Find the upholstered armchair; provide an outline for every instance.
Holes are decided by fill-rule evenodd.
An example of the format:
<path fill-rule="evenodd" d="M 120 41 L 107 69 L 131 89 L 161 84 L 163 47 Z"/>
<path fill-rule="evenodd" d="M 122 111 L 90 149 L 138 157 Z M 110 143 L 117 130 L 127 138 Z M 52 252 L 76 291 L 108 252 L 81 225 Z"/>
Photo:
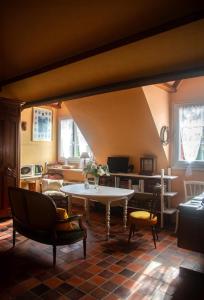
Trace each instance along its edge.
<path fill-rule="evenodd" d="M 86 256 L 86 241 L 87 235 L 86 230 L 82 223 L 82 216 L 78 215 L 68 216 L 66 210 L 61 208 L 57 208 L 52 198 L 46 195 L 39 193 L 19 188 L 10 187 L 8 191 L 13 220 L 13 246 L 15 246 L 15 239 L 16 231 L 28 238 L 41 243 L 51 245 L 53 246 L 53 264 L 55 267 L 56 261 L 56 246 L 63 245 L 68 245 L 83 240 L 84 259 Z"/>

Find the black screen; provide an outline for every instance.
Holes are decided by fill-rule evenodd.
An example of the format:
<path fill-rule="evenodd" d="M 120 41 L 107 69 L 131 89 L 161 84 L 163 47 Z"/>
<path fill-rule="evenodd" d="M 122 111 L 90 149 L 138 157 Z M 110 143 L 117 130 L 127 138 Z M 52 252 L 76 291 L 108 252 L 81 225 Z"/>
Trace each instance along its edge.
<path fill-rule="evenodd" d="M 129 158 L 127 157 L 108 157 L 107 163 L 109 168 L 109 171 L 113 173 L 119 173 L 119 172 L 123 173 L 127 173 L 128 171 L 128 166 Z"/>

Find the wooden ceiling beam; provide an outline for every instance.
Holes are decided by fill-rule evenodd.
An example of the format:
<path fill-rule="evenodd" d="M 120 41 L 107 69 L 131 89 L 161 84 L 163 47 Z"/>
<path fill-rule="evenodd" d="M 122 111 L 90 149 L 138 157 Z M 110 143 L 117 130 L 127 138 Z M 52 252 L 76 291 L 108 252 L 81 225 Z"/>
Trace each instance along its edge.
<path fill-rule="evenodd" d="M 0 81 L 0 87 L 25 79 L 59 68 L 85 59 L 117 48 L 147 38 L 161 33 L 175 28 L 198 20 L 204 18 L 204 10 L 198 11 L 180 18 L 175 19 L 145 31 L 141 32 L 135 34 L 113 42 L 97 48 L 86 51 L 59 61 L 28 72 Z"/>
<path fill-rule="evenodd" d="M 64 94 L 37 100 L 33 100 L 24 104 L 22 107 L 22 109 L 28 108 L 34 106 L 47 105 L 55 102 L 73 100 L 95 95 L 100 94 L 116 91 L 133 88 L 149 85 L 161 83 L 165 83 L 172 80 L 181 81 L 181 79 L 192 78 L 198 76 L 204 76 L 204 65 L 199 67 L 191 69 L 181 71 L 177 71 L 166 73 L 140 78 L 133 79 L 128 81 L 118 82 L 102 86 L 92 88 L 84 90 L 71 93 Z"/>

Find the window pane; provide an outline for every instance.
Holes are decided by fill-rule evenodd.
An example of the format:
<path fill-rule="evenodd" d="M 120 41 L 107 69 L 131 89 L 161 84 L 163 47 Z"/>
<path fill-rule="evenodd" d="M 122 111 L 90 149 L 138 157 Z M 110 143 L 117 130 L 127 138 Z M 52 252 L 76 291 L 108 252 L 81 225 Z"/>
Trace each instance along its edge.
<path fill-rule="evenodd" d="M 64 119 L 60 121 L 60 157 L 68 159 L 67 158 L 74 156 L 73 155 L 73 120 L 69 119 Z"/>
<path fill-rule="evenodd" d="M 204 105 L 189 105 L 187 106 L 183 106 L 179 108 L 179 160 L 182 161 L 192 162 L 195 161 L 204 161 Z"/>
<path fill-rule="evenodd" d="M 84 152 L 88 152 L 91 157 L 91 150 L 76 124 L 72 119 L 62 119 L 60 122 L 60 126 L 59 147 L 59 159 L 76 158 L 80 158 L 81 153 Z"/>
<path fill-rule="evenodd" d="M 90 148 L 81 132 L 77 126 L 76 124 L 76 137 L 77 151 L 79 152 L 77 152 L 79 156 L 80 156 L 82 152 L 88 152 L 90 155 L 91 151 Z"/>

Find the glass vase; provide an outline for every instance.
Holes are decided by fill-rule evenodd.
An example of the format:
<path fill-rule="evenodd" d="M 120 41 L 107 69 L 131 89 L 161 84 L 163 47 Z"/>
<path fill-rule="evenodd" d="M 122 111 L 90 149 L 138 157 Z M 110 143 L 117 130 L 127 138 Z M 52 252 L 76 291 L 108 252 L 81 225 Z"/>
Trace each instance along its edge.
<path fill-rule="evenodd" d="M 94 179 L 94 188 L 97 189 L 98 189 L 99 183 L 99 176 L 95 176 Z"/>

